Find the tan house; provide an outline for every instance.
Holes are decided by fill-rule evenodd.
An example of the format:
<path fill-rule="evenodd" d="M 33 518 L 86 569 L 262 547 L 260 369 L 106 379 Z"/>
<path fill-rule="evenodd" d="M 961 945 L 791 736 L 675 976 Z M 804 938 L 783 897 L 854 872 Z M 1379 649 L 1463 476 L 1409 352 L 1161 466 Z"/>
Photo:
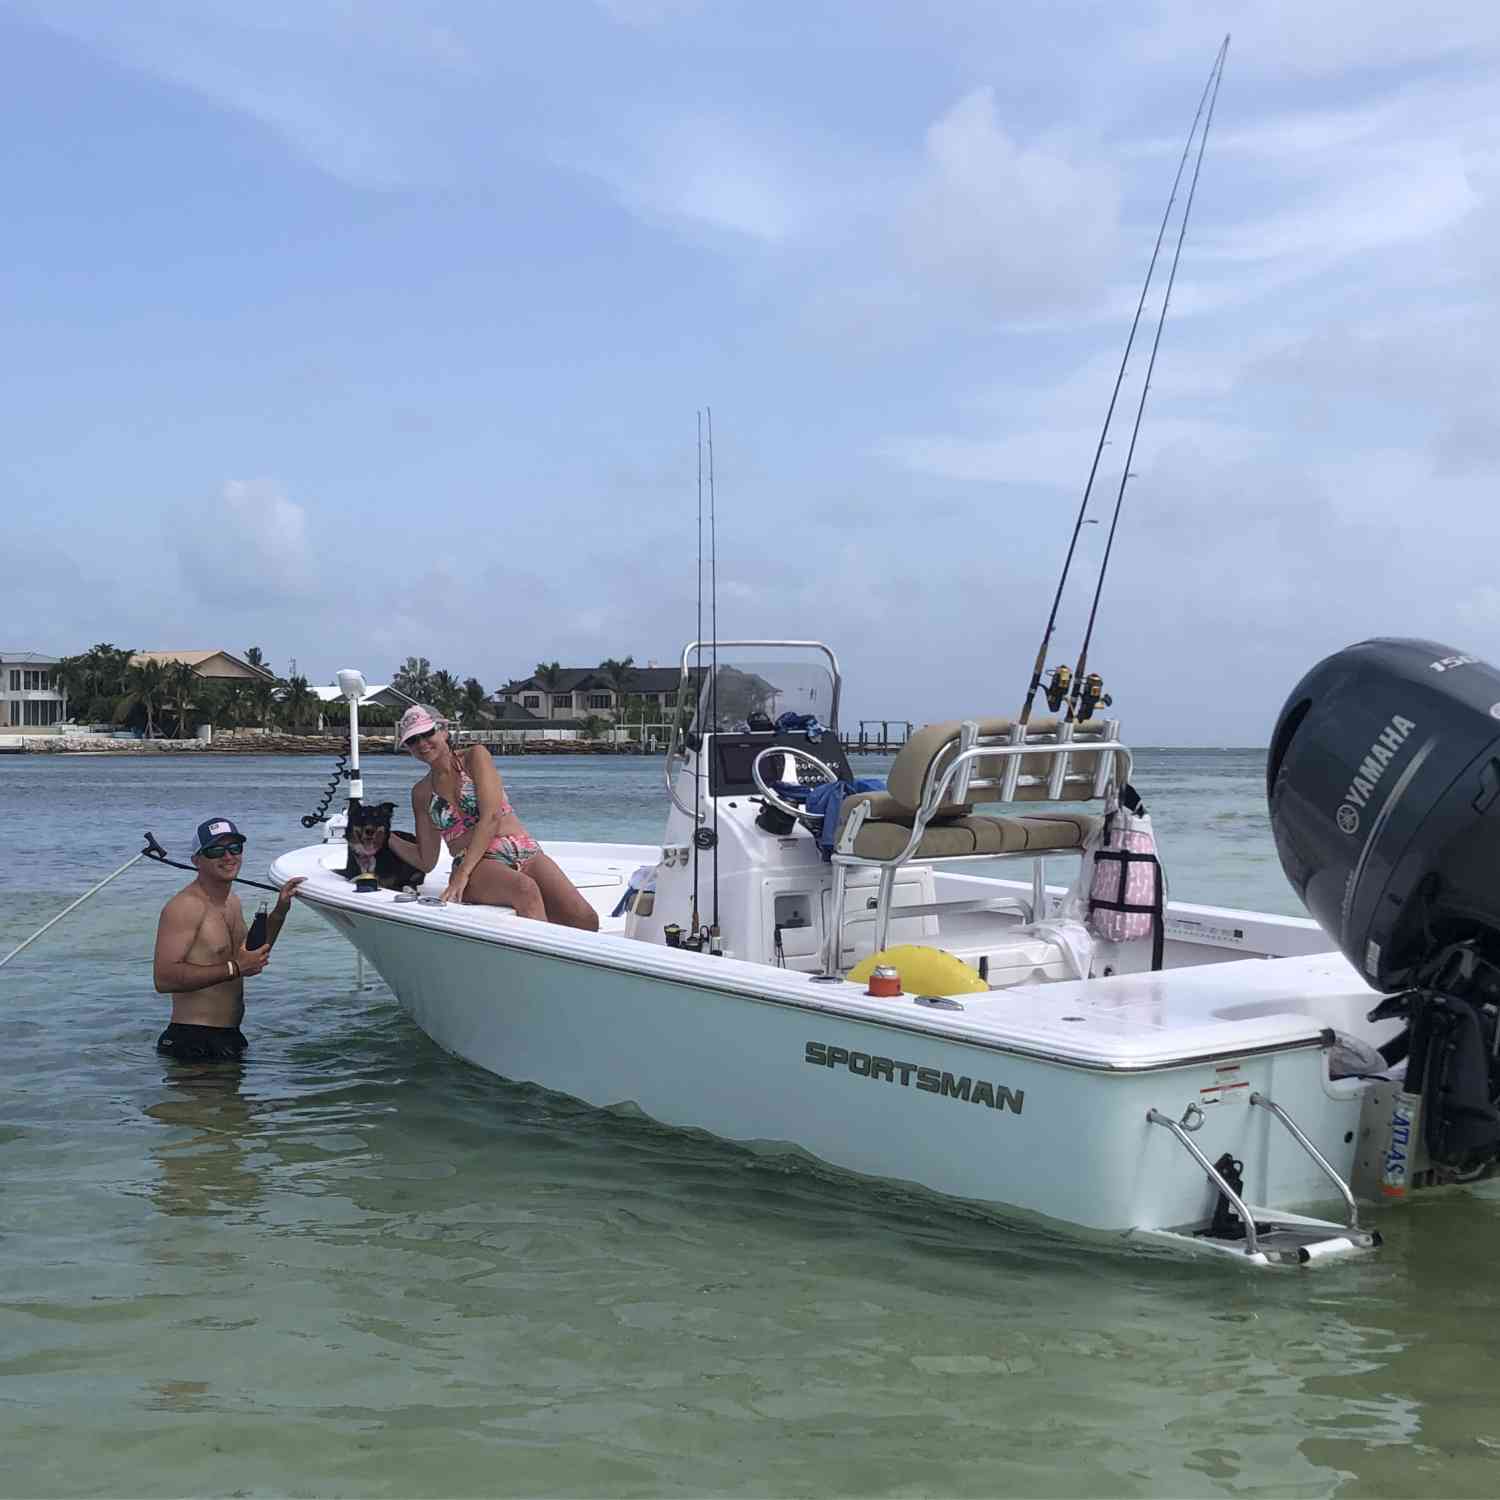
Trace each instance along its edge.
<path fill-rule="evenodd" d="M 198 676 L 212 680 L 245 681 L 275 683 L 275 674 L 222 650 L 187 650 L 183 651 L 149 651 L 136 653 L 130 660 L 131 666 L 154 662 L 167 666 L 182 664 L 190 665 Z"/>

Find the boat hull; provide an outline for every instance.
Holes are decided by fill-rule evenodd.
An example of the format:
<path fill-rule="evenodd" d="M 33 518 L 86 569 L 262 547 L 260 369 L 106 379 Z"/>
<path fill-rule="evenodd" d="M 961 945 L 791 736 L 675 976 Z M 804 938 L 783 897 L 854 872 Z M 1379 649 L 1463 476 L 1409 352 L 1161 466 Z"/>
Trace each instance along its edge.
<path fill-rule="evenodd" d="M 1246 1198 L 1279 1208 L 1328 1200 L 1330 1185 L 1310 1158 L 1249 1096 L 1257 1089 L 1286 1108 L 1337 1169 L 1349 1167 L 1359 1124 L 1359 1090 L 1328 1081 L 1323 1053 L 1315 1041 L 1143 1068 L 1097 1067 L 939 1035 L 885 1016 L 858 1018 L 819 1007 L 811 979 L 804 1005 L 782 993 L 757 996 L 713 981 L 748 966 L 696 956 L 677 975 L 643 971 L 625 962 L 632 945 L 618 938 L 578 936 L 566 951 L 557 951 L 556 930 L 513 922 L 514 937 L 472 936 L 404 922 L 387 914 L 312 903 L 384 978 L 417 1025 L 443 1049 L 507 1080 L 533 1083 L 601 1107 L 632 1105 L 665 1125 L 702 1130 L 731 1141 L 798 1149 L 838 1168 L 1106 1232 L 1194 1225 L 1209 1216 L 1216 1192 L 1171 1135 L 1146 1119 L 1151 1108 L 1177 1119 L 1194 1104 L 1204 1117 L 1194 1141 L 1211 1161 L 1226 1151 L 1245 1164 Z M 534 933 L 554 938 L 551 950 L 531 940 Z"/>

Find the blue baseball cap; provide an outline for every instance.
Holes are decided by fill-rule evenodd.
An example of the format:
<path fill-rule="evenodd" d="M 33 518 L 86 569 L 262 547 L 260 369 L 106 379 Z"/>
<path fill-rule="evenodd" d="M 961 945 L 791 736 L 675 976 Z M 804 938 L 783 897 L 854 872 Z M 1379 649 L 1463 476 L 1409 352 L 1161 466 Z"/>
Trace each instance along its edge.
<path fill-rule="evenodd" d="M 196 856 L 205 849 L 217 843 L 230 839 L 245 841 L 245 837 L 229 818 L 215 817 L 204 821 L 197 826 L 192 854 Z"/>

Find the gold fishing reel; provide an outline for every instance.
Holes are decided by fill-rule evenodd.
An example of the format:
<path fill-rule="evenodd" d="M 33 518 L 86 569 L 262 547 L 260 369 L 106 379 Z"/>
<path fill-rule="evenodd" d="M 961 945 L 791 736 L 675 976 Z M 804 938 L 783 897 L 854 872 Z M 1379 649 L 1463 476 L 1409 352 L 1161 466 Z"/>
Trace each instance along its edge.
<path fill-rule="evenodd" d="M 1107 707 L 1112 705 L 1112 697 L 1104 691 L 1103 677 L 1095 672 L 1086 676 L 1078 695 L 1076 717 L 1076 722 L 1085 722 L 1091 718 L 1096 708 L 1101 706 Z"/>
<path fill-rule="evenodd" d="M 1072 680 L 1072 671 L 1067 665 L 1060 665 L 1055 668 L 1044 690 L 1047 703 L 1050 710 L 1055 713 L 1059 711 L 1068 698 Z"/>

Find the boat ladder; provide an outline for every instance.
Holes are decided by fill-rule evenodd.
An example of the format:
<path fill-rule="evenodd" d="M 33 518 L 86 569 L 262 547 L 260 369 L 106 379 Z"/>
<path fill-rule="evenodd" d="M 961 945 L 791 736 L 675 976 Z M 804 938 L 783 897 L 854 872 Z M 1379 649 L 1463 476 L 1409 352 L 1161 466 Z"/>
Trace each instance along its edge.
<path fill-rule="evenodd" d="M 1232 1232 L 1215 1233 L 1213 1227 L 1187 1232 L 1163 1230 L 1146 1232 L 1152 1237 L 1173 1242 L 1190 1241 L 1196 1246 L 1242 1256 L 1254 1264 L 1305 1264 L 1318 1259 L 1362 1253 L 1380 1246 L 1379 1232 L 1359 1227 L 1358 1206 L 1349 1186 L 1286 1111 L 1263 1093 L 1251 1092 L 1249 1106 L 1266 1109 L 1336 1187 L 1345 1204 L 1347 1213 L 1345 1224 L 1261 1208 L 1245 1203 L 1236 1184 L 1232 1184 L 1218 1165 L 1210 1161 L 1190 1137 L 1205 1122 L 1201 1106 L 1191 1103 L 1180 1120 L 1174 1120 L 1154 1108 L 1147 1111 L 1147 1120 L 1168 1130 L 1187 1152 L 1239 1219 Z"/>

